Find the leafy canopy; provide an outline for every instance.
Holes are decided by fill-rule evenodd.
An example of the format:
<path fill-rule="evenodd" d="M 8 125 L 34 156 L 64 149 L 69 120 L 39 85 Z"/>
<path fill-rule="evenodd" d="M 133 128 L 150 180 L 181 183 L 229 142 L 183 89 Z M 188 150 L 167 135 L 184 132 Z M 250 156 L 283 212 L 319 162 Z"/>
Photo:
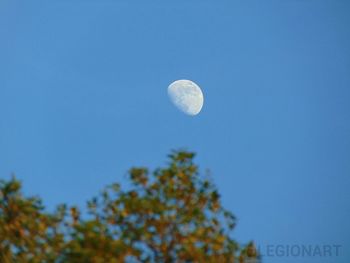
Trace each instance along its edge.
<path fill-rule="evenodd" d="M 180 151 L 172 153 L 169 157 L 170 161 L 167 167 L 158 169 L 151 173 L 145 168 L 133 168 L 128 172 L 132 187 L 124 191 L 118 183 L 106 187 L 99 195 L 88 202 L 87 206 L 89 215 L 84 218 L 77 207 L 59 206 L 53 214 L 45 212 L 40 199 L 35 197 L 26 198 L 21 193 L 21 184 L 15 179 L 0 182 L 0 262 L 8 263 L 17 262 L 90 262 L 94 263 L 131 262 L 245 262 L 258 257 L 252 243 L 241 250 L 231 236 L 236 220 L 232 213 L 222 207 L 218 191 L 212 183 L 199 175 L 198 166 L 193 163 L 194 153 Z"/>

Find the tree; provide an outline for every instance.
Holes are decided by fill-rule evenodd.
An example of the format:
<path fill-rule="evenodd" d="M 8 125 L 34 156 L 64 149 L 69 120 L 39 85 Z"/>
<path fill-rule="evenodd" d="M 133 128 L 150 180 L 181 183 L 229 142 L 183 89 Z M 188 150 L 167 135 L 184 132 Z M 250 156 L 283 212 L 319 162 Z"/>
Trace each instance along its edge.
<path fill-rule="evenodd" d="M 122 190 L 119 184 L 113 184 L 102 191 L 100 195 L 88 202 L 89 217 L 84 218 L 76 207 L 71 207 L 69 215 L 63 205 L 52 215 L 44 213 L 38 199 L 25 199 L 19 192 L 20 186 L 16 180 L 1 184 L 0 215 L 0 254 L 11 262 L 91 262 L 95 263 L 124 262 L 245 262 L 247 258 L 257 258 L 253 244 L 241 249 L 231 236 L 236 220 L 232 213 L 222 207 L 219 194 L 213 183 L 199 175 L 198 167 L 193 163 L 194 154 L 186 152 L 172 152 L 168 166 L 150 173 L 147 168 L 133 168 L 128 172 L 132 186 L 127 190 Z M 15 222 L 21 222 L 16 224 L 16 231 L 27 233 L 14 238 L 13 232 L 5 232 Z M 17 211 L 14 221 L 9 220 L 9 215 Z"/>
<path fill-rule="evenodd" d="M 52 214 L 45 213 L 40 199 L 36 197 L 27 198 L 23 197 L 20 191 L 21 186 L 20 182 L 13 178 L 9 181 L 0 181 L 0 262 L 6 263 L 21 262 L 40 262 L 53 261 L 59 257 L 63 243 L 63 235 L 59 232 L 59 227 L 63 219 L 63 214 L 59 212 Z"/>

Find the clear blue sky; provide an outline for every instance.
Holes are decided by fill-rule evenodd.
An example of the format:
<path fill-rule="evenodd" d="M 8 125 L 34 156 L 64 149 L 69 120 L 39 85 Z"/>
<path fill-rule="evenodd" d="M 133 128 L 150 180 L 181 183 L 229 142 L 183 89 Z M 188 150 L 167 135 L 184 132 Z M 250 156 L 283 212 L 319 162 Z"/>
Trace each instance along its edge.
<path fill-rule="evenodd" d="M 25 193 L 41 195 L 49 209 L 62 202 L 81 205 L 106 185 L 118 181 L 125 184 L 126 171 L 133 165 L 145 165 L 153 168 L 166 163 L 166 155 L 173 149 L 184 147 L 198 153 L 197 161 L 203 170 L 209 168 L 226 205 L 240 219 L 234 236 L 243 243 L 253 238 L 259 245 L 276 244 L 342 244 L 339 258 L 265 258 L 265 262 L 337 262 L 348 263 L 350 259 L 350 56 L 350 0 L 211 1 L 207 0 L 92 1 L 26 1 L 0 0 L 0 178 L 8 178 L 12 171 L 24 182 Z M 167 96 L 167 87 L 172 81 L 183 78 L 191 79 L 202 87 L 205 97 L 205 104 L 201 114 L 194 118 L 184 115 L 171 104 Z"/>

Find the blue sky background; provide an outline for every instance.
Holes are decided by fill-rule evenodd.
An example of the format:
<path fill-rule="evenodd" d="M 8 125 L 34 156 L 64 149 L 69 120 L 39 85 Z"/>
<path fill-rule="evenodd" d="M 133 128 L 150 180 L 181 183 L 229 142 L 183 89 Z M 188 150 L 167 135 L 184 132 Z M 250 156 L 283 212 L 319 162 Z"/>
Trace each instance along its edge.
<path fill-rule="evenodd" d="M 116 181 L 126 184 L 126 171 L 133 165 L 145 165 L 153 168 L 166 164 L 166 155 L 173 149 L 184 147 L 198 153 L 196 161 L 204 171 L 208 167 L 226 205 L 240 219 L 234 234 L 239 241 L 255 240 L 264 250 L 268 244 L 283 244 L 342 245 L 339 257 L 315 258 L 266 257 L 263 262 L 340 262 L 347 263 L 350 259 L 350 17 L 350 0 L 223 1 L 195 0 L 159 1 L 91 1 L 26 1 L 0 0 L 0 178 L 8 178 L 13 171 L 23 182 L 26 194 L 40 194 L 49 209 L 62 202 L 81 205 L 105 186 Z M 193 80 L 203 88 L 206 104 L 198 117 L 186 116 L 172 105 L 167 96 L 167 87 L 172 81 L 183 78 Z"/>

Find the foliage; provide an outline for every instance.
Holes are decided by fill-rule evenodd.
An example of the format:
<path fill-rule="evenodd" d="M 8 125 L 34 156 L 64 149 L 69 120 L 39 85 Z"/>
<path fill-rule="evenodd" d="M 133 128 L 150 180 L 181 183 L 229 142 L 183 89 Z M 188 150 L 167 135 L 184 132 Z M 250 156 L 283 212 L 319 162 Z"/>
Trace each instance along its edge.
<path fill-rule="evenodd" d="M 161 168 L 151 173 L 145 168 L 134 168 L 129 171 L 129 176 L 132 186 L 127 190 L 122 190 L 119 184 L 113 184 L 102 191 L 100 195 L 88 202 L 89 215 L 85 218 L 81 216 L 78 208 L 74 207 L 67 209 L 65 205 L 59 206 L 56 212 L 51 214 L 45 212 L 39 198 L 26 198 L 21 193 L 21 184 L 15 179 L 0 182 L 0 262 L 91 262 L 95 263 L 132 262 L 245 262 L 247 258 L 257 258 L 253 243 L 242 249 L 230 236 L 236 221 L 232 213 L 222 207 L 219 193 L 213 184 L 199 175 L 198 168 L 193 162 L 194 154 L 186 152 L 173 152 L 170 156 L 170 164 L 165 168 Z"/>
<path fill-rule="evenodd" d="M 63 244 L 63 234 L 60 232 L 59 227 L 63 219 L 63 215 L 59 211 L 54 214 L 45 213 L 40 199 L 35 197 L 27 198 L 23 197 L 20 192 L 21 185 L 19 181 L 13 179 L 7 182 L 5 181 L 0 181 L 0 262 L 8 263 L 17 262 L 36 262 L 53 261 L 59 257 Z"/>

